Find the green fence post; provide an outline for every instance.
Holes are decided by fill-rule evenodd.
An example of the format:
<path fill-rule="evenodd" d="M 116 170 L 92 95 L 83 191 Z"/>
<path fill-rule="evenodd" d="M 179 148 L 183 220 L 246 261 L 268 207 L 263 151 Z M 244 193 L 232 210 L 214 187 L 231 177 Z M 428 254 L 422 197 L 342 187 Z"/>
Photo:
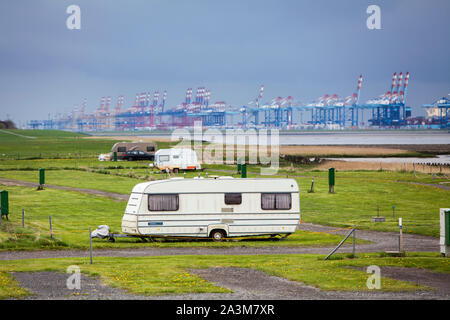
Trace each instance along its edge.
<path fill-rule="evenodd" d="M 113 155 L 113 161 L 117 162 L 117 152 L 114 152 Z"/>
<path fill-rule="evenodd" d="M 334 193 L 335 177 L 335 169 L 333 168 L 329 168 L 328 173 L 329 189 L 329 193 Z"/>
<path fill-rule="evenodd" d="M 241 173 L 242 168 L 241 159 L 239 159 L 241 158 L 237 159 L 237 172 L 238 174 Z"/>
<path fill-rule="evenodd" d="M 8 195 L 8 191 L 4 190 L 0 192 L 0 199 L 1 215 L 0 215 L 2 218 L 4 214 L 6 217 L 6 219 L 8 219 L 9 211 L 9 204 Z"/>
<path fill-rule="evenodd" d="M 246 178 L 247 176 L 246 164 L 241 164 L 241 178 Z"/>
<path fill-rule="evenodd" d="M 38 190 L 42 190 L 44 188 L 45 182 L 45 169 L 41 168 L 39 170 L 39 185 Z"/>

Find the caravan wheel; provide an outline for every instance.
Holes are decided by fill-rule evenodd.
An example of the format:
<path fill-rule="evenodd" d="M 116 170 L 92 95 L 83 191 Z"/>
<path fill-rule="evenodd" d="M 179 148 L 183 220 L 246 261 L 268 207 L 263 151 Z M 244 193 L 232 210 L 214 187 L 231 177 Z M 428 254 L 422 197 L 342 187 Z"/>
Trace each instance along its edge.
<path fill-rule="evenodd" d="M 224 240 L 225 239 L 225 235 L 223 231 L 221 230 L 213 230 L 210 235 L 213 241 L 218 242 L 220 242 Z"/>

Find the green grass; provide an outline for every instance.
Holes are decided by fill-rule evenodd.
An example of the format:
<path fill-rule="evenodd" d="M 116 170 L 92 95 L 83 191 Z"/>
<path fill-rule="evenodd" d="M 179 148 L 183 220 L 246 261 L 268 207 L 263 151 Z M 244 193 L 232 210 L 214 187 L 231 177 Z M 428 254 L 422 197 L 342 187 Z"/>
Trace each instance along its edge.
<path fill-rule="evenodd" d="M 134 178 L 130 178 L 106 174 L 96 173 L 74 170 L 46 170 L 45 175 L 45 180 L 46 184 L 58 185 L 79 188 L 93 189 L 124 194 L 130 194 L 133 187 L 137 184 L 144 181 Z M 5 178 L 34 182 L 39 182 L 39 172 L 37 171 L 0 171 L 0 177 Z"/>
<path fill-rule="evenodd" d="M 336 172 L 335 194 L 328 193 L 328 173 L 324 171 L 304 171 L 300 170 L 290 171 L 286 168 L 281 168 L 277 176 L 296 178 L 300 188 L 300 205 L 303 221 L 307 222 L 340 227 L 349 227 L 355 225 L 359 228 L 380 231 L 398 231 L 398 218 L 403 217 L 403 232 L 438 237 L 440 228 L 439 221 L 439 209 L 449 207 L 450 203 L 448 202 L 450 191 L 431 186 L 402 183 L 397 181 L 411 181 L 426 183 L 431 179 L 430 175 L 408 172 L 376 171 L 352 171 Z M 376 216 L 378 204 L 380 209 L 379 215 L 386 217 L 386 222 L 380 223 L 371 222 L 372 217 Z M 309 193 L 312 178 L 314 181 L 314 193 Z M 260 177 L 251 171 L 247 177 Z M 395 206 L 395 220 L 392 207 Z M 444 176 L 441 181 L 449 181 Z"/>
<path fill-rule="evenodd" d="M 100 153 L 107 153 L 116 142 L 120 142 L 120 140 L 115 140 L 103 139 L 100 137 L 87 139 L 89 136 L 85 134 L 54 130 L 5 130 L 0 132 L 0 160 L 10 160 L 43 158 L 47 159 L 58 158 L 78 158 L 89 157 L 96 159 Z M 158 142 L 159 148 L 170 145 L 170 142 Z"/>
<path fill-rule="evenodd" d="M 103 139 L 84 139 L 87 135 L 62 131 L 30 130 L 11 130 L 11 132 L 23 135 L 19 136 L 10 134 L 0 131 L 0 159 L 48 158 L 67 157 L 80 157 L 88 155 L 93 156 L 100 153 L 109 151 L 114 141 Z"/>
<path fill-rule="evenodd" d="M 9 223 L 8 221 L 4 221 L 0 227 L 0 250 L 12 250 L 35 249 L 67 249 L 68 245 L 64 242 L 55 237 L 51 237 L 49 233 L 45 233 L 29 228 L 25 228 L 13 223 Z"/>
<path fill-rule="evenodd" d="M 21 160 L 6 160 L 0 161 L 0 171 L 15 170 L 35 170 L 40 168 L 56 170 L 57 169 L 76 169 L 85 168 L 102 169 L 143 168 L 149 168 L 149 161 L 120 161 L 116 162 L 110 161 L 99 161 L 95 158 L 89 158 L 63 159 L 43 159 Z"/>
<path fill-rule="evenodd" d="M 336 179 L 335 194 L 329 194 L 327 172 L 319 171 L 305 171 L 297 170 L 292 172 L 285 168 L 281 168 L 276 176 L 266 176 L 275 178 L 284 177 L 291 177 L 296 179 L 300 187 L 302 221 L 340 227 L 349 227 L 355 225 L 359 228 L 381 231 L 398 231 L 398 218 L 403 217 L 404 232 L 439 237 L 439 208 L 449 207 L 449 191 L 435 187 L 397 182 L 406 181 L 425 183 L 430 183 L 431 175 L 407 172 L 373 171 L 362 171 L 336 172 Z M 117 170 L 114 166 L 105 167 L 110 163 L 102 163 L 94 169 L 85 168 L 82 170 L 96 170 L 105 174 L 76 170 L 46 170 L 46 183 L 51 184 L 100 190 L 125 194 L 129 194 L 135 184 L 152 179 L 166 179 L 166 174 L 152 173 L 147 167 L 145 163 L 121 162 Z M 23 170 L 0 170 L 0 177 L 36 182 L 38 178 L 38 170 L 27 169 Z M 231 175 L 238 177 L 235 171 L 235 166 L 221 166 L 210 166 L 206 172 L 202 172 L 200 176 L 213 175 Z M 377 205 L 380 209 L 379 214 L 386 218 L 386 222 L 378 223 L 371 222 L 372 218 L 377 215 Z M 248 177 L 261 177 L 257 173 L 258 166 L 249 166 Z M 315 193 L 308 193 L 313 177 L 315 181 Z M 186 173 L 186 178 L 192 178 L 199 173 Z M 448 181 L 445 176 L 440 176 L 440 181 Z M 133 168 L 121 166 L 124 164 L 129 165 L 134 164 Z M 395 219 L 394 219 L 392 206 L 395 206 Z M 171 176 L 184 176 L 180 174 Z"/>
<path fill-rule="evenodd" d="M 162 174 L 158 171 L 153 171 L 147 168 L 145 169 L 141 168 L 135 169 L 131 168 L 113 169 L 89 169 L 89 168 L 74 170 L 45 170 L 45 183 L 51 185 L 55 185 L 98 190 L 124 194 L 130 194 L 132 189 L 136 184 L 151 180 L 167 179 L 168 175 Z M 0 178 L 4 178 L 39 183 L 39 173 L 37 169 L 28 170 L 0 170 Z M 192 178 L 199 174 L 195 172 L 187 172 L 185 178 Z M 172 175 L 169 177 L 180 176 L 184 176 L 181 172 L 177 175 Z M 204 172 L 201 176 L 205 176 Z"/>
<path fill-rule="evenodd" d="M 89 227 L 95 229 L 98 225 L 107 224 L 118 230 L 126 204 L 122 201 L 114 201 L 106 198 L 70 191 L 47 189 L 39 191 L 35 188 L 21 187 L 7 187 L 9 194 L 10 211 L 9 221 L 3 220 L 2 227 L 0 249 L 28 249 L 69 247 L 74 248 L 84 248 L 88 247 Z M 50 235 L 49 224 L 49 216 L 52 216 L 52 227 L 56 244 L 43 246 L 39 241 L 33 241 L 33 237 L 39 240 Z M 25 209 L 25 230 L 20 230 L 22 223 L 22 208 Z"/>
<path fill-rule="evenodd" d="M 8 273 L 4 272 L 0 272 L 0 300 L 3 299 L 19 299 L 23 297 L 28 296 L 30 293 L 26 290 L 20 287 L 19 283 Z"/>
<path fill-rule="evenodd" d="M 403 232 L 439 237 L 439 208 L 449 207 L 449 191 L 429 186 L 399 183 L 396 181 L 412 175 L 408 173 L 378 172 L 337 172 L 336 179 L 335 194 L 328 194 L 328 179 L 325 173 L 314 172 L 315 180 L 315 193 L 307 193 L 311 185 L 311 179 L 305 178 L 297 178 L 301 191 L 301 204 L 303 221 L 344 227 L 355 225 L 359 228 L 382 231 L 398 231 L 398 218 L 403 217 Z M 372 217 L 376 216 L 378 204 L 380 208 L 379 215 L 386 217 L 386 222 L 380 223 L 371 222 Z M 392 206 L 395 206 L 395 218 L 394 220 Z"/>
<path fill-rule="evenodd" d="M 51 249 L 72 248 L 87 249 L 89 245 L 89 226 L 94 230 L 98 225 L 108 224 L 113 232 L 121 232 L 121 220 L 127 203 L 123 201 L 117 201 L 92 195 L 70 191 L 50 189 L 50 188 L 39 191 L 34 188 L 22 187 L 7 187 L 9 194 L 10 210 L 9 221 L 4 220 L 0 229 L 0 250 Z M 324 233 L 304 231 L 298 231 L 287 238 L 282 240 L 270 240 L 266 237 L 236 239 L 221 243 L 204 240 L 178 241 L 167 239 L 156 239 L 155 242 L 142 243 L 134 238 L 118 238 L 114 244 L 100 239 L 93 239 L 93 248 L 140 248 L 144 246 L 151 247 L 222 247 L 245 246 L 253 247 L 274 246 L 334 246 L 342 240 L 342 236 Z M 49 240 L 49 216 L 52 217 L 53 238 Z M 25 208 L 25 229 L 21 229 L 22 221 L 22 208 Z M 357 239 L 357 243 L 367 243 L 367 241 Z"/>
<path fill-rule="evenodd" d="M 191 269 L 217 267 L 235 267 L 256 269 L 272 275 L 299 282 L 325 290 L 350 291 L 368 291 L 366 284 L 368 275 L 365 271 L 368 266 L 377 264 L 381 269 L 381 291 L 409 291 L 428 289 L 413 283 L 383 277 L 383 267 L 389 266 L 411 268 L 425 268 L 435 272 L 450 273 L 450 260 L 440 257 L 435 253 L 408 253 L 405 258 L 390 258 L 382 257 L 376 253 L 365 254 L 361 253 L 354 259 L 349 259 L 342 256 L 338 259 L 324 261 L 322 255 L 249 255 L 227 256 L 222 255 L 204 256 L 171 256 L 123 258 L 115 257 L 102 257 L 94 258 L 94 264 L 90 265 L 87 258 L 36 259 L 12 261 L 0 261 L 0 275 L 10 272 L 23 272 L 48 271 L 65 272 L 69 265 L 78 265 L 83 273 L 100 278 L 104 284 L 123 289 L 130 293 L 144 295 L 156 295 L 211 292 L 229 292 L 228 289 L 218 287 L 188 271 Z M 3 298 L 22 296 L 27 293 L 18 294 L 20 288 L 9 279 L 3 285 Z"/>

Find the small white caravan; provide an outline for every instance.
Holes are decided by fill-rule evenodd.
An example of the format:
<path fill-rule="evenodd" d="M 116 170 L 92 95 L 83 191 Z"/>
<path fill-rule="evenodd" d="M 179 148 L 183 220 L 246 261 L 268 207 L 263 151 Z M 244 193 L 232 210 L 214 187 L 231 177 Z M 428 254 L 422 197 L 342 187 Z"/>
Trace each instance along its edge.
<path fill-rule="evenodd" d="M 154 165 L 160 170 L 164 170 L 169 169 L 170 171 L 177 172 L 181 170 L 201 170 L 201 166 L 197 158 L 196 152 L 193 150 L 185 148 L 173 148 L 171 149 L 161 149 L 156 152 L 155 155 Z"/>
<path fill-rule="evenodd" d="M 220 241 L 224 238 L 259 235 L 274 235 L 294 233 L 300 221 L 300 209 L 299 188 L 297 182 L 293 179 L 278 179 L 264 178 L 246 179 L 227 177 L 195 178 L 191 179 L 177 178 L 140 183 L 133 188 L 122 221 L 122 232 L 129 235 L 138 236 L 150 236 L 205 237 Z"/>

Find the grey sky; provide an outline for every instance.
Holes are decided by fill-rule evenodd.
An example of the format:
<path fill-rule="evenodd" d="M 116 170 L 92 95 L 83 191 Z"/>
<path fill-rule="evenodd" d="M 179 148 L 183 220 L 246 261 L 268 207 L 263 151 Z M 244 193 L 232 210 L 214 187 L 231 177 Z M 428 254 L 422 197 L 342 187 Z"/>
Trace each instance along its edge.
<path fill-rule="evenodd" d="M 392 0 L 388 1 L 364 0 L 320 1 L 281 0 L 277 1 L 251 0 L 193 0 L 113 1 L 9 0 L 0 3 L 0 120 L 9 114 L 13 120 L 46 119 L 49 114 L 68 112 L 86 96 L 88 103 L 88 111 L 93 111 L 99 104 L 101 97 L 111 96 L 115 105 L 119 94 L 125 95 L 125 107 L 133 104 L 136 93 L 168 90 L 167 108 L 183 102 L 186 88 L 204 86 L 211 90 L 211 101 L 224 100 L 235 106 L 241 106 L 255 98 L 261 84 L 265 85 L 264 100 L 291 95 L 296 99 L 307 102 L 325 94 L 351 95 L 355 90 L 359 73 L 365 76 L 360 98 L 365 101 L 389 90 L 393 72 L 409 71 L 411 75 L 407 101 L 413 108 L 413 115 L 424 114 L 420 106 L 450 93 L 450 29 L 448 25 L 450 1 Z M 380 5 L 382 30 L 368 30 L 366 26 L 366 8 L 371 4 Z M 81 7 L 81 30 L 67 30 L 66 25 L 66 9 L 71 3 Z"/>

